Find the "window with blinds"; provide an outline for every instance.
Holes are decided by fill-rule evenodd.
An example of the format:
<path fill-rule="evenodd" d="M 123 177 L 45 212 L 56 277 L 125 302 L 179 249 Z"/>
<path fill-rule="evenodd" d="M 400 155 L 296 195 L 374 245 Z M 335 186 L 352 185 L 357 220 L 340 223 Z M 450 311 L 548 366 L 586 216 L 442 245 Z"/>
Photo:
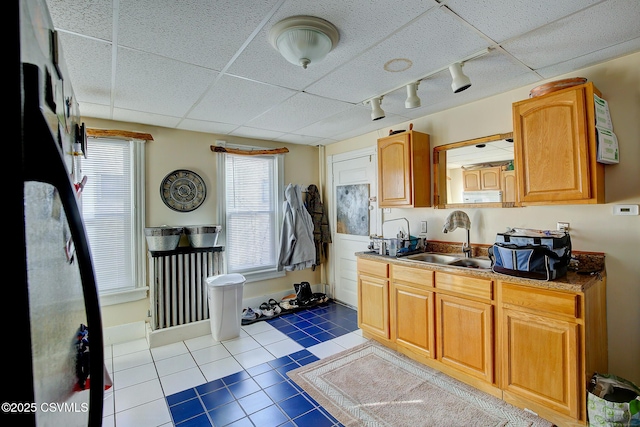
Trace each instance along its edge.
<path fill-rule="evenodd" d="M 226 243 L 225 254 L 228 272 L 240 273 L 246 276 L 259 276 L 265 273 L 276 272 L 281 224 L 281 207 L 283 199 L 279 194 L 282 187 L 282 155 L 250 156 L 224 154 L 224 198 L 224 229 Z"/>
<path fill-rule="evenodd" d="M 142 221 L 137 205 L 144 187 L 138 184 L 135 178 L 139 172 L 136 169 L 142 149 L 135 146 L 142 146 L 142 142 L 92 138 L 87 143 L 87 158 L 82 160 L 82 174 L 88 178 L 80 200 L 83 218 L 89 241 L 98 287 L 101 294 L 134 290 L 141 283 L 140 268 L 144 269 L 145 259 L 140 256 L 140 233 L 139 225 Z"/>

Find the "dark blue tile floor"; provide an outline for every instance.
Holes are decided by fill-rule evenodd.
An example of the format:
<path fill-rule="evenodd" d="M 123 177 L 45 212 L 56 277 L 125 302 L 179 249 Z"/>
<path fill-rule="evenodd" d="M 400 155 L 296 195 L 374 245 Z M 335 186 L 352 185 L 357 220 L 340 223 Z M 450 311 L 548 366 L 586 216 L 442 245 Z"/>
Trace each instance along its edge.
<path fill-rule="evenodd" d="M 305 348 L 297 352 L 181 392 L 166 397 L 175 427 L 277 427 L 333 427 L 342 425 L 287 376 L 286 372 L 315 361 L 319 359 L 306 348 L 357 330 L 357 311 L 348 307 L 331 301 L 323 305 L 283 315 L 266 321 Z"/>

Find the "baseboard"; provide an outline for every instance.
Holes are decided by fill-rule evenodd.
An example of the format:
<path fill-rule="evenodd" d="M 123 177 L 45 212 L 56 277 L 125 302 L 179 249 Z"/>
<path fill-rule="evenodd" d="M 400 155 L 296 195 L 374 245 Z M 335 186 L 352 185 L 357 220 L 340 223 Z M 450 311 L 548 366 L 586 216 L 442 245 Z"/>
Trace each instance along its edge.
<path fill-rule="evenodd" d="M 105 328 L 103 330 L 103 341 L 104 345 L 118 344 L 119 343 L 132 341 L 138 339 L 147 337 L 147 322 L 142 321 L 141 321 Z"/>
<path fill-rule="evenodd" d="M 209 319 L 204 320 L 152 331 L 150 325 L 147 332 L 147 339 L 149 344 L 149 348 L 153 348 L 207 335 L 211 335 L 211 324 Z"/>

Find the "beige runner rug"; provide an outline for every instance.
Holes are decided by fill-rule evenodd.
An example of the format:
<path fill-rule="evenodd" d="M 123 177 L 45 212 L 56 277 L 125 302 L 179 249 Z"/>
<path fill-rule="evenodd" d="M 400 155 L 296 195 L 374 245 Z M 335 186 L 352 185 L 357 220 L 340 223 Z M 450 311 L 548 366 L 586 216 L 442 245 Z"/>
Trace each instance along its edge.
<path fill-rule="evenodd" d="M 463 427 L 509 426 L 550 427 L 551 423 L 417 362 L 374 341 L 370 341 L 353 348 L 288 372 L 289 377 L 346 427 L 365 426 L 412 426 Z"/>

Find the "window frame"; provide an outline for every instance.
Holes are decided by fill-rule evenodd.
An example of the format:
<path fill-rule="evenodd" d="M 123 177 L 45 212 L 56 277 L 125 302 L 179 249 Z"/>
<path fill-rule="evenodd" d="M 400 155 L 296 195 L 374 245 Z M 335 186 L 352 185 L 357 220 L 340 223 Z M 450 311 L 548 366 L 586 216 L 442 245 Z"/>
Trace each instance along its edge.
<path fill-rule="evenodd" d="M 284 154 L 265 154 L 254 157 L 265 157 L 274 159 L 274 174 L 276 182 L 273 182 L 275 218 L 274 230 L 275 242 L 275 251 L 279 249 L 282 228 L 284 196 L 283 192 L 284 184 Z M 227 219 L 226 180 L 226 162 L 227 156 L 242 156 L 237 154 L 219 153 L 217 161 L 217 186 L 218 214 L 219 222 L 222 227 L 221 239 L 221 244 L 225 246 L 225 254 L 228 243 L 227 235 L 228 231 L 226 217 Z M 269 268 L 260 270 L 240 272 L 245 278 L 247 283 L 282 277 L 287 274 L 283 271 L 278 271 L 278 254 L 276 253 L 274 265 Z M 225 144 L 224 147 L 248 150 L 263 150 L 265 147 L 250 146 L 229 144 Z M 225 271 L 230 273 L 229 264 L 229 258 L 226 254 L 224 257 Z"/>
<path fill-rule="evenodd" d="M 130 170 L 131 186 L 130 201 L 131 209 L 130 213 L 131 217 L 131 251 L 133 258 L 129 262 L 133 286 L 114 290 L 102 290 L 98 288 L 101 306 L 106 306 L 146 299 L 149 288 L 147 284 L 147 265 L 146 242 L 144 235 L 145 211 L 145 140 L 128 138 L 106 137 L 88 137 L 87 144 L 87 159 L 83 159 L 79 165 L 82 171 L 82 163 L 91 158 L 91 142 L 98 140 L 102 143 L 116 142 L 120 143 L 127 142 L 130 156 Z"/>

